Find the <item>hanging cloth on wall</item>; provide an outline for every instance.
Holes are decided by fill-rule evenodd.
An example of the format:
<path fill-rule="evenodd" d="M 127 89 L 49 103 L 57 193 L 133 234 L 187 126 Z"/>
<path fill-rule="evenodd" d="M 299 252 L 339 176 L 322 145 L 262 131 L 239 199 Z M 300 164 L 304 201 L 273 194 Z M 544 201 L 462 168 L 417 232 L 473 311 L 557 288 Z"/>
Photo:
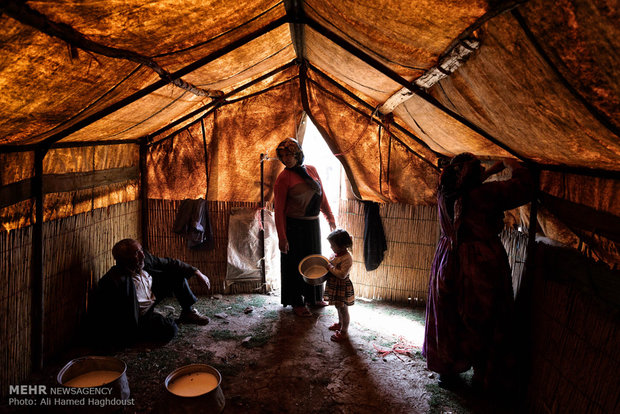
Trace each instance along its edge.
<path fill-rule="evenodd" d="M 213 234 L 208 211 L 207 206 L 204 199 L 186 199 L 181 202 L 173 226 L 174 233 L 180 234 L 187 239 L 188 248 L 206 248 L 210 249 L 214 247 L 213 238 Z"/>
<path fill-rule="evenodd" d="M 364 201 L 365 218 L 364 239 L 364 258 L 366 270 L 371 271 L 377 269 L 383 260 L 385 251 L 387 250 L 387 244 L 383 227 L 379 211 L 379 205 L 374 202 Z"/>

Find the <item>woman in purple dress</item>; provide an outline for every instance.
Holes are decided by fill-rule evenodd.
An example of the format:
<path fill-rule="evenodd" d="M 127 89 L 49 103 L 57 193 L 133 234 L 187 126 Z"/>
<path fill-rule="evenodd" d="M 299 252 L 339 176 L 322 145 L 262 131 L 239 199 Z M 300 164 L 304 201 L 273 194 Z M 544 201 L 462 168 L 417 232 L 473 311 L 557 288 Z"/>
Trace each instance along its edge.
<path fill-rule="evenodd" d="M 429 369 L 439 373 L 439 385 L 448 388 L 456 385 L 459 373 L 474 369 L 473 385 L 487 391 L 508 389 L 513 379 L 514 358 L 511 339 L 514 304 L 510 264 L 499 235 L 504 226 L 504 212 L 529 202 L 533 193 L 532 179 L 528 170 L 512 159 L 504 159 L 485 171 L 477 157 L 465 152 L 453 158 L 442 173 L 438 190 L 438 204 L 441 233 L 432 264 L 426 313 L 426 328 L 423 352 Z M 491 175 L 503 170 L 509 168 L 513 174 L 509 180 L 482 183 Z"/>

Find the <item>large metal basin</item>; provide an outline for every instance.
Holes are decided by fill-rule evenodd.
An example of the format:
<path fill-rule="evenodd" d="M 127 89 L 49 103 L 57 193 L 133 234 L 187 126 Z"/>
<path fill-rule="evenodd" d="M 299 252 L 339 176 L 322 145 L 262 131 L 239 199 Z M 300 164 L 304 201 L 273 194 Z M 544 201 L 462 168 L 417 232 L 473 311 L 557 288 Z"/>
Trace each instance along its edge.
<path fill-rule="evenodd" d="M 299 271 L 305 282 L 311 285 L 319 285 L 325 282 L 328 276 L 328 267 L 329 262 L 327 258 L 319 254 L 310 255 L 301 260 L 298 267 Z"/>

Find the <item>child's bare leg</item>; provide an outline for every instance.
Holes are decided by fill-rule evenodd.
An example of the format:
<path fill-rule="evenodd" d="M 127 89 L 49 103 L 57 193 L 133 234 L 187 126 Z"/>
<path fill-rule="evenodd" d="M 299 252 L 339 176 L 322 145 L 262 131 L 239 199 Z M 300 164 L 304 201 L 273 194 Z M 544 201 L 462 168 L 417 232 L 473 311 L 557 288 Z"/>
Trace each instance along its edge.
<path fill-rule="evenodd" d="M 340 324 L 341 324 L 341 328 L 340 330 L 341 334 L 346 335 L 348 331 L 349 321 L 350 323 L 350 318 L 348 308 L 346 305 L 342 305 L 342 306 L 338 308 Z"/>
<path fill-rule="evenodd" d="M 343 317 L 342 312 L 343 306 L 338 306 L 337 304 L 336 309 L 338 313 L 338 323 L 340 326 L 340 328 L 339 331 L 342 327 L 343 321 Z"/>

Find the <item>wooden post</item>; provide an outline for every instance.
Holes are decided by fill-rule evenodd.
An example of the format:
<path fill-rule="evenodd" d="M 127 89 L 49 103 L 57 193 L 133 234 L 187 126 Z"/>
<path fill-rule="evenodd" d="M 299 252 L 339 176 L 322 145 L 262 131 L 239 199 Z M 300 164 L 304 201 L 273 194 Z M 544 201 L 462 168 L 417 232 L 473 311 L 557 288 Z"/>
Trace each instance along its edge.
<path fill-rule="evenodd" d="M 206 204 L 208 200 L 209 178 L 209 168 L 208 161 L 209 161 L 207 144 L 206 139 L 206 132 L 204 122 L 204 117 L 200 119 L 202 136 L 203 140 L 204 159 L 205 167 L 205 178 L 206 182 L 205 197 L 205 207 L 206 209 Z"/>
<path fill-rule="evenodd" d="M 148 195 L 148 184 L 147 161 L 147 155 L 148 149 L 146 140 L 142 140 L 140 144 L 139 155 L 140 185 L 141 211 L 141 221 L 142 243 L 143 248 L 147 250 L 149 249 L 149 241 L 148 236 L 149 224 Z"/>
<path fill-rule="evenodd" d="M 517 342 L 516 346 L 519 351 L 518 369 L 517 376 L 518 383 L 517 386 L 518 394 L 524 399 L 527 392 L 527 386 L 531 372 L 531 329 L 532 307 L 533 283 L 535 261 L 537 216 L 538 212 L 538 199 L 540 188 L 540 170 L 538 166 L 529 166 L 532 172 L 534 183 L 534 194 L 530 206 L 530 214 L 528 234 L 528 243 L 526 249 L 526 258 L 524 267 L 521 276 L 520 286 L 515 301 L 516 332 Z"/>
<path fill-rule="evenodd" d="M 533 177 L 534 192 L 530 206 L 530 214 L 528 234 L 528 243 L 526 249 L 526 255 L 525 264 L 521 276 L 520 284 L 517 296 L 517 304 L 521 310 L 529 309 L 527 303 L 529 303 L 529 296 L 531 293 L 532 276 L 531 275 L 534 264 L 536 247 L 535 244 L 537 221 L 539 188 L 540 186 L 540 169 L 536 166 L 529 167 Z"/>
<path fill-rule="evenodd" d="M 32 194 L 35 201 L 35 222 L 33 227 L 32 254 L 31 291 L 32 296 L 31 303 L 31 355 L 32 367 L 34 371 L 38 371 L 42 369 L 43 365 L 43 348 L 44 322 L 43 317 L 45 301 L 43 290 L 44 269 L 43 262 L 43 210 L 44 206 L 43 181 L 43 161 L 48 149 L 44 147 L 35 150 L 35 158 L 34 173 L 32 189 Z"/>
<path fill-rule="evenodd" d="M 259 238 L 261 258 L 261 292 L 266 294 L 266 279 L 265 246 L 265 229 L 264 227 L 265 223 L 264 214 L 265 205 L 264 194 L 264 161 L 266 160 L 267 154 L 261 153 L 260 156 L 260 223 Z"/>

